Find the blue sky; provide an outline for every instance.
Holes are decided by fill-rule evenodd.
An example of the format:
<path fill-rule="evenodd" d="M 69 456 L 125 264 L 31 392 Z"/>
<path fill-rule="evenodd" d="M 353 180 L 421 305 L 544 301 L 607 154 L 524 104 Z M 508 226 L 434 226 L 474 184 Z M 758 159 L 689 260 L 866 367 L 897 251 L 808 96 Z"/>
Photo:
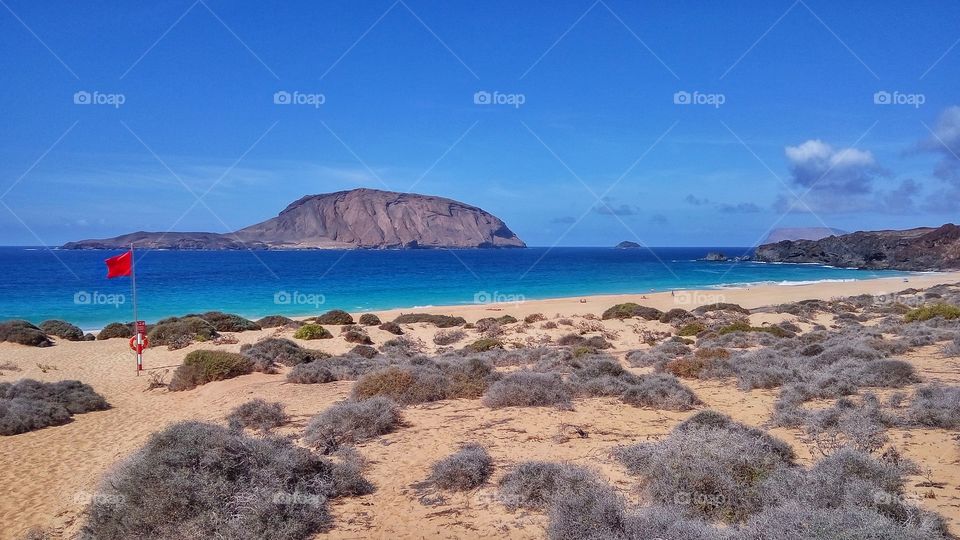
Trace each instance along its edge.
<path fill-rule="evenodd" d="M 625 239 L 652 245 L 753 245 L 773 226 L 828 226 L 849 230 L 937 225 L 954 220 L 960 189 L 960 4 L 953 2 L 625 2 L 621 0 L 537 2 L 430 2 L 411 0 L 264 3 L 184 0 L 143 3 L 3 1 L 0 10 L 0 119 L 0 244 L 51 244 L 141 230 L 230 231 L 273 216 L 298 197 L 362 186 L 442 195 L 479 206 L 499 216 L 530 245 L 610 245 Z"/>

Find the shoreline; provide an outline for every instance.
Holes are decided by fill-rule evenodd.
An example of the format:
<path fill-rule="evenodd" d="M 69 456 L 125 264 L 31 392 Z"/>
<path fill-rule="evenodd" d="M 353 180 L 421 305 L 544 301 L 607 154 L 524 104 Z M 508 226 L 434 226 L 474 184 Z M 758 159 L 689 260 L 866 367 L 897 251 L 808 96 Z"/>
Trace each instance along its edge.
<path fill-rule="evenodd" d="M 701 289 L 689 289 L 644 293 L 616 294 L 597 294 L 584 296 L 479 304 L 440 305 L 364 311 L 349 311 L 354 316 L 364 313 L 374 313 L 385 320 L 403 313 L 432 313 L 464 316 L 471 323 L 471 317 L 481 318 L 489 315 L 482 312 L 508 312 L 512 315 L 528 315 L 534 313 L 576 315 L 591 313 L 598 315 L 615 304 L 633 302 L 665 311 L 674 308 L 693 309 L 699 306 L 719 302 L 737 303 L 746 308 L 753 309 L 779 304 L 811 299 L 828 300 L 833 297 L 866 294 L 888 296 L 909 288 L 925 289 L 940 284 L 960 282 L 960 272 L 943 272 L 845 281 L 820 281 L 813 283 L 792 284 L 788 283 Z M 290 316 L 291 319 L 304 319 L 310 316 Z"/>

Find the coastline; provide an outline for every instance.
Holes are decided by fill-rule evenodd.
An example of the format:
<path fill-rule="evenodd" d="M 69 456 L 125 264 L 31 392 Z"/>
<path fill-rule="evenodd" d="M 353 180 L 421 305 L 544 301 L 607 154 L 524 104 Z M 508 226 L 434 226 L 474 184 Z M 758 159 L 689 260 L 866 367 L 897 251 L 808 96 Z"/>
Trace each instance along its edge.
<path fill-rule="evenodd" d="M 675 307 L 690 310 L 702 305 L 720 302 L 736 303 L 746 308 L 753 309 L 784 303 L 815 299 L 827 300 L 834 297 L 868 294 L 885 297 L 884 301 L 895 293 L 909 288 L 924 289 L 940 284 L 960 282 L 960 272 L 918 273 L 907 277 L 890 277 L 845 281 L 822 281 L 814 283 L 793 284 L 789 283 L 702 289 L 688 289 L 673 291 L 630 294 L 605 294 L 510 302 L 495 302 L 482 304 L 422 306 L 373 311 L 385 321 L 403 313 L 435 313 L 461 316 L 470 321 L 500 313 L 523 316 L 535 313 L 571 315 L 583 315 L 589 313 L 596 315 L 615 304 L 632 302 L 666 311 Z M 309 317 L 297 315 L 293 319 L 304 319 Z"/>

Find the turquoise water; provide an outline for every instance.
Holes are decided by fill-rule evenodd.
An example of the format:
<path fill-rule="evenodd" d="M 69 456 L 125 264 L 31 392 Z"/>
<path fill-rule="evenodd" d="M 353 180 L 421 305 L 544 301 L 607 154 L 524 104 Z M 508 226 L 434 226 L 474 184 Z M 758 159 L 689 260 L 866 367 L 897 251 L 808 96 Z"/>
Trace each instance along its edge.
<path fill-rule="evenodd" d="M 137 253 L 138 304 L 141 318 L 152 321 L 162 317 L 215 309 L 255 317 L 273 314 L 309 315 L 335 308 L 357 311 L 432 305 L 450 305 L 539 299 L 597 294 L 635 293 L 761 283 L 800 283 L 827 280 L 850 280 L 897 276 L 905 273 L 839 269 L 812 265 L 704 262 L 697 260 L 716 248 L 666 248 L 617 250 L 610 248 L 532 248 L 503 250 L 319 251 L 158 251 Z M 36 323 L 50 318 L 66 319 L 86 329 L 98 329 L 108 322 L 133 320 L 129 278 L 107 280 L 103 260 L 119 251 L 50 251 L 40 248 L 0 247 L 0 319 L 23 318 Z M 720 248 L 729 255 L 745 254 L 748 248 Z"/>

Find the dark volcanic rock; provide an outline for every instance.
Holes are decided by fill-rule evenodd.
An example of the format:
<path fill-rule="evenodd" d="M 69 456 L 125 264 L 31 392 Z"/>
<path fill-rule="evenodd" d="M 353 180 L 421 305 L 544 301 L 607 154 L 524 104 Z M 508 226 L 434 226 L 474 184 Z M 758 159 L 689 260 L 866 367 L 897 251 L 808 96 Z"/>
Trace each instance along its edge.
<path fill-rule="evenodd" d="M 524 243 L 498 218 L 476 207 L 441 197 L 366 189 L 307 196 L 291 204 L 276 217 L 232 233 L 161 233 L 139 232 L 108 239 L 71 242 L 64 245 L 63 249 L 122 249 L 131 246 L 153 249 L 248 249 L 351 248 L 478 248 L 525 247 Z"/>
<path fill-rule="evenodd" d="M 890 269 L 914 271 L 955 269 L 960 268 L 960 227 L 952 224 L 947 224 L 937 228 L 920 228 L 898 231 L 857 232 L 840 236 L 833 236 L 819 240 L 782 241 L 777 243 L 761 245 L 756 249 L 755 260 L 767 262 L 815 263 L 843 267 L 849 267 L 869 269 Z"/>
<path fill-rule="evenodd" d="M 727 261 L 728 257 L 724 253 L 718 252 L 709 252 L 704 259 L 705 261 L 720 262 Z"/>

